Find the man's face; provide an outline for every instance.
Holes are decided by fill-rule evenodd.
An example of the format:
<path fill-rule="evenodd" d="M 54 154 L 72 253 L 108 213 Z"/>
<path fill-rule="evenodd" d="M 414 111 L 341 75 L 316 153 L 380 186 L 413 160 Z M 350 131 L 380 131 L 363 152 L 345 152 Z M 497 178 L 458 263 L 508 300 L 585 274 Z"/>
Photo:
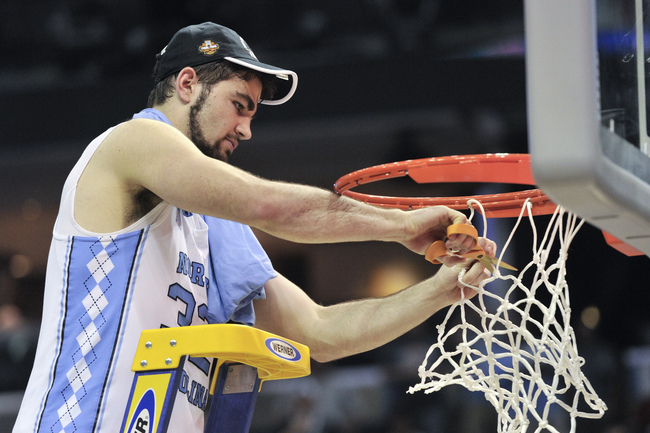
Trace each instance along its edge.
<path fill-rule="evenodd" d="M 189 121 L 189 137 L 194 143 L 205 155 L 227 162 L 229 156 L 238 145 L 240 140 L 247 140 L 251 138 L 251 122 L 257 110 L 257 101 L 261 100 L 262 84 L 258 79 L 247 81 L 235 77 L 231 79 L 218 82 L 210 88 L 202 84 L 199 96 L 190 110 Z"/>

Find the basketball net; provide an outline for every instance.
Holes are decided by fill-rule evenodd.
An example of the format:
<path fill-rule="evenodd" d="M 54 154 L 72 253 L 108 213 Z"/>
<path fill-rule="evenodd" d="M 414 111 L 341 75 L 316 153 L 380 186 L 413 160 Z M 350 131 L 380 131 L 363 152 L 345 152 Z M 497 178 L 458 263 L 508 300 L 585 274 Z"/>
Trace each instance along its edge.
<path fill-rule="evenodd" d="M 526 432 L 530 426 L 536 426 L 534 432 L 548 431 L 560 433 L 552 423 L 559 409 L 566 411 L 570 420 L 570 432 L 575 433 L 577 418 L 601 418 L 608 407 L 597 395 L 581 370 L 585 360 L 578 355 L 575 333 L 570 324 L 569 288 L 566 279 L 566 264 L 569 246 L 583 223 L 577 216 L 558 207 L 553 214 L 540 244 L 529 200 L 524 204 L 514 227 L 499 256 L 503 256 L 524 216 L 529 220 L 533 233 L 532 261 L 516 275 L 502 275 L 497 266 L 492 276 L 477 287 L 462 283 L 463 271 L 458 275 L 465 294 L 472 290 L 478 292 L 472 301 L 463 295 L 462 300 L 450 307 L 443 322 L 438 327 L 438 341 L 431 346 L 418 370 L 421 382 L 409 388 L 408 393 L 420 391 L 431 393 L 453 384 L 461 385 L 471 391 L 481 391 L 498 413 L 498 432 Z M 505 282 L 510 286 L 500 295 L 483 287 L 496 279 Z M 482 209 L 484 233 L 488 223 L 480 202 L 469 199 L 472 219 L 475 205 Z M 558 257 L 554 262 L 551 258 L 556 252 Z"/>

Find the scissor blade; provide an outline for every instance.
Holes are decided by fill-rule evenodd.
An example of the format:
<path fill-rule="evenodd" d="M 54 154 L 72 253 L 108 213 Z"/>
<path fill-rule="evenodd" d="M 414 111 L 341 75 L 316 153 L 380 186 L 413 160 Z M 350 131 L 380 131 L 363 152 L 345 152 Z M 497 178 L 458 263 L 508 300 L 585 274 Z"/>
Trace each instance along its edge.
<path fill-rule="evenodd" d="M 494 268 L 492 262 L 488 256 L 482 256 L 478 261 L 488 270 L 492 273 L 494 272 Z"/>
<path fill-rule="evenodd" d="M 503 261 L 499 262 L 499 263 L 498 262 L 498 259 L 494 257 L 489 257 L 490 260 L 494 265 L 498 265 L 500 267 L 511 270 L 516 271 L 518 271 L 518 269 L 507 263 Z"/>

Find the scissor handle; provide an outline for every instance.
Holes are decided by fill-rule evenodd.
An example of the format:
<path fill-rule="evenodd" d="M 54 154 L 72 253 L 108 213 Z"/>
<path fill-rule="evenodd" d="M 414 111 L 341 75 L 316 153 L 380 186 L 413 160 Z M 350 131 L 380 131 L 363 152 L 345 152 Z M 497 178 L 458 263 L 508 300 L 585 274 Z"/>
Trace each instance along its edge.
<path fill-rule="evenodd" d="M 471 237 L 475 240 L 476 244 L 473 249 L 460 256 L 470 259 L 478 259 L 490 272 L 494 271 L 494 265 L 496 264 L 507 269 L 518 271 L 515 267 L 488 255 L 478 243 L 478 232 L 476 228 L 470 224 L 464 223 L 458 223 L 448 226 L 447 231 L 447 237 L 456 234 L 463 234 Z M 438 240 L 429 247 L 424 257 L 432 263 L 437 264 L 441 263 L 438 259 L 443 256 L 454 255 L 447 250 L 444 240 Z"/>
<path fill-rule="evenodd" d="M 447 227 L 447 237 L 448 237 L 454 234 L 464 234 L 473 238 L 478 243 L 478 231 L 473 225 L 465 223 L 456 223 L 458 224 L 453 224 Z"/>
<path fill-rule="evenodd" d="M 478 232 L 476 228 L 470 224 L 464 223 L 456 223 L 458 224 L 453 224 L 447 227 L 447 237 L 456 234 L 463 234 L 472 237 L 476 243 L 475 251 L 477 246 L 480 249 L 478 245 Z M 435 264 L 441 263 L 438 259 L 439 257 L 447 255 L 449 252 L 443 240 L 437 240 L 428 249 L 425 255 L 425 259 Z"/>

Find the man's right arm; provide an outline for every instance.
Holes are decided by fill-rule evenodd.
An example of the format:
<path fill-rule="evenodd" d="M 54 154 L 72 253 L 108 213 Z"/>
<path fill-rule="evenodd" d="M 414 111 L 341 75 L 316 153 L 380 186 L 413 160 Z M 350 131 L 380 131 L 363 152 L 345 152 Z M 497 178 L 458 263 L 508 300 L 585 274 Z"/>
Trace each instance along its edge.
<path fill-rule="evenodd" d="M 447 225 L 467 221 L 462 213 L 441 207 L 410 211 L 380 208 L 364 204 L 323 189 L 299 184 L 266 180 L 225 163 L 205 156 L 178 130 L 161 122 L 143 119 L 137 119 L 122 124 L 111 133 L 93 158 L 94 169 L 104 173 L 112 173 L 118 180 L 115 184 L 127 197 L 145 188 L 163 200 L 188 211 L 240 222 L 260 229 L 280 238 L 303 243 L 321 243 L 376 240 L 399 242 L 423 255 L 430 243 L 445 237 Z M 464 250 L 473 247 L 473 240 L 462 235 L 451 239 L 448 244 Z"/>

